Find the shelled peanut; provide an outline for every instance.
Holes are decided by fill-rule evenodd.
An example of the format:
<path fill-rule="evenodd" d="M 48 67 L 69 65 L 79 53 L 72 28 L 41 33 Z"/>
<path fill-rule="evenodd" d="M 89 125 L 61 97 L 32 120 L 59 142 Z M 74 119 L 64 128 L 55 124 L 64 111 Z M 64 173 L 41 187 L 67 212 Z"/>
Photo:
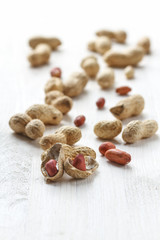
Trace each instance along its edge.
<path fill-rule="evenodd" d="M 102 143 L 99 147 L 99 152 L 109 160 L 109 161 L 120 164 L 120 165 L 124 165 L 128 164 L 131 160 L 131 155 L 126 152 L 116 148 L 116 146 L 111 142 L 106 142 Z"/>

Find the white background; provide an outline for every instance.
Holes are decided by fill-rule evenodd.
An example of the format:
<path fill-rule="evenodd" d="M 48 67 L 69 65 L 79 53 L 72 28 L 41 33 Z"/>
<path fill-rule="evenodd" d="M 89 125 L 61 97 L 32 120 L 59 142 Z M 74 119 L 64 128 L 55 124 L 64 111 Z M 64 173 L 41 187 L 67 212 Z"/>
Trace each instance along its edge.
<path fill-rule="evenodd" d="M 0 239 L 7 240 L 17 240 L 21 239 L 32 240 L 66 240 L 90 240 L 129 240 L 160 240 L 160 234 L 159 228 L 160 222 L 160 169 L 159 132 L 150 139 L 143 140 L 132 145 L 125 145 L 120 134 L 114 141 L 118 147 L 132 154 L 132 160 L 130 164 L 124 167 L 119 167 L 110 163 L 98 153 L 98 146 L 102 141 L 98 140 L 93 132 L 93 126 L 99 120 L 109 119 L 113 118 L 109 112 L 109 108 L 122 98 L 116 95 L 114 89 L 102 91 L 94 80 L 90 80 L 83 94 L 74 100 L 73 110 L 63 118 L 61 125 L 73 125 L 73 120 L 76 115 L 83 114 L 87 117 L 86 124 L 82 128 L 83 137 L 77 145 L 86 145 L 95 149 L 97 153 L 97 160 L 100 166 L 96 174 L 85 180 L 72 180 L 65 176 L 61 182 L 50 184 L 46 184 L 40 171 L 40 156 L 42 152 L 37 142 L 13 134 L 8 125 L 9 117 L 18 112 L 23 112 L 31 105 L 37 103 L 43 103 L 44 95 L 43 86 L 49 78 L 49 72 L 52 67 L 59 66 L 63 69 L 63 81 L 74 71 L 80 70 L 79 66 L 81 59 L 89 53 L 86 49 L 87 42 L 94 38 L 94 32 L 102 28 L 116 29 L 125 29 L 128 34 L 127 45 L 134 45 L 141 37 L 147 35 L 152 39 L 152 54 L 145 57 L 135 72 L 135 80 L 126 80 L 122 70 L 115 70 L 116 78 L 115 87 L 126 84 L 132 88 L 132 93 L 138 93 L 143 95 L 146 103 L 143 113 L 139 116 L 123 121 L 124 126 L 132 119 L 154 119 L 160 121 L 159 105 L 160 99 L 159 91 L 160 85 L 160 32 L 159 27 L 160 17 L 158 0 L 146 1 L 142 0 L 126 1 L 128 0 L 110 1 L 101 0 L 93 1 L 76 1 L 70 0 L 64 1 L 34 0 L 22 1 L 18 0 L 10 1 L 1 1 L 0 14 L 0 27 L 1 33 L 0 44 L 0 150 Z M 63 44 L 57 52 L 53 52 L 49 65 L 35 69 L 30 68 L 26 58 L 30 50 L 27 44 L 29 38 L 38 34 L 52 36 L 57 36 L 62 40 Z M 98 111 L 94 102 L 101 96 L 106 98 L 106 109 Z M 45 134 L 54 132 L 56 127 L 48 127 Z M 99 61 L 102 70 L 106 66 L 99 56 Z M 115 43 L 113 48 L 120 47 Z"/>

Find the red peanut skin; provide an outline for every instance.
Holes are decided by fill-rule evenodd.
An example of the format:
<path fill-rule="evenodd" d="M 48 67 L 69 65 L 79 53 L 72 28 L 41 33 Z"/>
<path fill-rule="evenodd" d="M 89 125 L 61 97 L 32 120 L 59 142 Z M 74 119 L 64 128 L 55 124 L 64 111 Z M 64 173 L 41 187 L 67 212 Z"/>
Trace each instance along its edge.
<path fill-rule="evenodd" d="M 116 147 L 113 143 L 109 142 L 106 142 L 102 143 L 99 147 L 99 152 L 103 155 L 105 155 L 106 151 L 108 151 L 110 149 L 115 149 Z"/>
<path fill-rule="evenodd" d="M 61 69 L 57 67 L 55 68 L 53 68 L 50 73 L 52 77 L 56 77 L 60 78 L 61 76 Z"/>
<path fill-rule="evenodd" d="M 100 109 L 102 109 L 103 108 L 105 103 L 105 99 L 103 98 L 99 98 L 96 102 L 97 107 Z"/>
<path fill-rule="evenodd" d="M 116 92 L 120 95 L 127 95 L 129 91 L 130 93 L 131 89 L 132 88 L 125 86 L 117 88 L 116 87 Z"/>
<path fill-rule="evenodd" d="M 52 177 L 56 175 L 58 171 L 56 166 L 57 162 L 56 160 L 52 159 L 51 159 L 45 164 L 45 168 L 49 176 Z"/>
<path fill-rule="evenodd" d="M 105 156 L 108 160 L 122 165 L 128 164 L 131 160 L 131 155 L 126 152 L 123 151 L 118 149 L 111 149 L 107 151 L 106 150 Z"/>
<path fill-rule="evenodd" d="M 84 156 L 82 154 L 78 154 L 73 161 L 73 166 L 78 169 L 82 171 L 86 171 L 86 167 L 85 160 Z"/>
<path fill-rule="evenodd" d="M 76 117 L 74 121 L 74 124 L 78 127 L 83 125 L 86 119 L 84 115 L 80 115 Z"/>

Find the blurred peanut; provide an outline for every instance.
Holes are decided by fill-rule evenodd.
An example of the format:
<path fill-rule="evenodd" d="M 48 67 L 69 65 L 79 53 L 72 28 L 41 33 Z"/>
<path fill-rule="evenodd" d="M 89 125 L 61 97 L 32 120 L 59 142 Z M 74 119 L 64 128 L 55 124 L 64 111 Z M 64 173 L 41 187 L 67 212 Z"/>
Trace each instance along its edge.
<path fill-rule="evenodd" d="M 114 72 L 112 68 L 107 68 L 100 73 L 98 75 L 96 79 L 98 84 L 99 84 L 102 89 L 104 89 L 112 87 L 114 83 L 115 75 L 114 77 Z"/>
<path fill-rule="evenodd" d="M 48 81 L 45 85 L 44 91 L 46 92 L 44 93 L 47 93 L 54 90 L 59 90 L 57 91 L 63 92 L 63 84 L 61 79 L 56 77 L 53 77 L 49 80 Z"/>
<path fill-rule="evenodd" d="M 88 76 L 92 78 L 94 78 L 97 74 L 99 70 L 99 65 L 97 61 L 96 57 L 92 56 L 87 56 L 89 57 L 84 58 L 81 63 L 81 67 L 83 68 L 87 75 Z"/>
<path fill-rule="evenodd" d="M 144 37 L 142 38 L 138 41 L 137 46 L 142 47 L 147 55 L 148 54 L 150 53 L 150 47 L 151 43 L 150 45 L 150 39 L 148 37 Z"/>
<path fill-rule="evenodd" d="M 52 50 L 55 50 L 60 44 L 61 46 L 61 42 L 58 38 L 52 37 L 54 38 L 48 38 L 40 36 L 36 36 L 36 37 L 31 38 L 29 41 L 30 48 L 31 46 L 34 50 L 37 46 L 37 45 L 41 44 L 45 44 L 49 45 Z"/>
<path fill-rule="evenodd" d="M 92 51 L 96 52 L 102 55 L 111 48 L 111 42 L 109 38 L 105 36 L 100 36 L 102 37 L 98 37 L 94 40 L 96 41 L 92 41 L 88 43 L 88 48 L 91 52 Z"/>
<path fill-rule="evenodd" d="M 139 46 L 132 48 L 121 51 L 115 50 L 109 50 L 109 51 L 105 53 L 103 57 L 105 62 L 111 67 L 116 67 L 120 68 L 125 67 L 129 65 L 136 65 L 143 59 L 144 55 L 144 51 L 142 47 L 137 47 Z"/>
<path fill-rule="evenodd" d="M 70 97 L 75 97 L 81 94 L 88 81 L 88 79 L 87 75 L 83 72 L 74 72 L 74 73 L 70 75 L 70 76 L 66 82 L 64 82 L 63 86 L 63 90 L 64 94 Z"/>
<path fill-rule="evenodd" d="M 134 68 L 132 66 L 128 66 L 124 69 L 124 73 L 127 79 L 130 79 L 134 78 Z"/>
<path fill-rule="evenodd" d="M 51 49 L 49 45 L 45 44 L 40 44 L 38 45 L 37 45 L 35 49 L 29 54 L 28 59 L 32 67 L 37 67 L 48 63 L 50 57 L 51 51 Z"/>
<path fill-rule="evenodd" d="M 125 43 L 127 36 L 126 32 L 121 30 L 117 31 L 103 30 L 99 30 L 101 31 L 97 31 L 96 34 L 98 36 L 105 36 L 109 38 L 114 40 L 119 43 Z"/>

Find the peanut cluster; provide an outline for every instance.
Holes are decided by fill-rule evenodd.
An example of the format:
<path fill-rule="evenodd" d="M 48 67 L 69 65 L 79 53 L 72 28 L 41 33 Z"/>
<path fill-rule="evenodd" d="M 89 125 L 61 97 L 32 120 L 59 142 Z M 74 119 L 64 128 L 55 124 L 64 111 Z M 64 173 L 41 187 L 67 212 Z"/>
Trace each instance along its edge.
<path fill-rule="evenodd" d="M 135 46 L 126 49 L 122 51 L 117 51 L 112 48 L 112 42 L 125 44 L 127 37 L 126 31 L 119 31 L 101 30 L 96 33 L 96 38 L 88 43 L 87 47 L 89 51 L 92 51 L 94 55 L 90 55 L 83 58 L 80 64 L 82 71 L 72 73 L 65 82 L 62 79 L 62 70 L 58 67 L 53 68 L 50 73 L 51 77 L 46 83 L 44 87 L 44 91 L 45 95 L 44 104 L 35 104 L 31 106 L 23 113 L 16 114 L 10 118 L 9 123 L 10 127 L 15 133 L 24 135 L 32 139 L 40 138 L 39 144 L 44 151 L 42 158 L 41 171 L 47 181 L 58 181 L 63 175 L 64 171 L 73 178 L 85 178 L 93 174 L 99 165 L 96 160 L 96 154 L 94 150 L 88 147 L 76 147 L 72 146 L 81 139 L 82 133 L 79 127 L 85 124 L 86 118 L 83 114 L 76 117 L 74 121 L 76 127 L 70 126 L 63 126 L 59 128 L 53 133 L 49 135 L 43 136 L 45 129 L 45 125 L 59 125 L 63 119 L 63 116 L 68 113 L 72 109 L 74 98 L 82 94 L 90 78 L 95 79 L 102 90 L 114 89 L 115 81 L 115 72 L 113 68 L 124 68 L 124 76 L 128 79 L 134 79 L 134 69 L 144 57 L 145 55 L 150 53 L 150 42 L 149 38 L 145 37 L 139 40 Z M 97 137 L 101 139 L 113 139 L 121 133 L 123 125 L 121 120 L 140 115 L 144 108 L 144 98 L 138 94 L 133 94 L 121 100 L 114 106 L 110 108 L 110 111 L 115 118 L 112 120 L 105 119 L 100 121 L 94 125 L 94 132 Z M 48 63 L 50 58 L 51 52 L 57 49 L 61 44 L 59 38 L 34 37 L 29 40 L 29 46 L 33 49 L 28 57 L 31 67 L 38 67 Z M 122 139 L 127 143 L 133 143 L 143 138 L 147 138 L 153 136 L 156 132 L 158 128 L 158 123 L 154 120 L 133 120 L 124 129 L 122 133 Z M 121 150 L 117 149 L 113 143 L 106 142 L 101 145 L 99 149 L 102 154 L 111 161 L 124 165 L 131 161 L 131 156 L 127 153 Z M 119 96 L 128 94 L 132 89 L 128 86 L 120 86 L 114 90 Z M 100 97 L 96 102 L 97 107 L 100 111 L 105 105 L 105 98 Z M 107 65 L 107 67 L 101 71 L 98 59 L 100 55 Z"/>

